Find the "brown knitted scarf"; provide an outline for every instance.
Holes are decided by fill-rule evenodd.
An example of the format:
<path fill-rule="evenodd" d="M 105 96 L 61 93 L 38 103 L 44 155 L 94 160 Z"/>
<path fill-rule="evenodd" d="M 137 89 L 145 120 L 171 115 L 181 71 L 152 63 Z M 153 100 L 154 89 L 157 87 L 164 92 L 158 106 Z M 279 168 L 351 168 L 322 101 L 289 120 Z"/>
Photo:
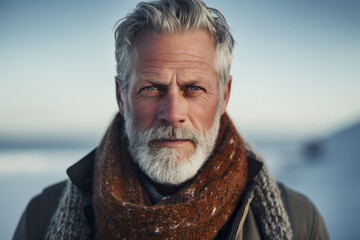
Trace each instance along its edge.
<path fill-rule="evenodd" d="M 127 138 L 123 132 L 123 118 L 119 115 L 115 118 L 97 151 L 94 171 L 93 200 L 96 219 L 96 239 L 213 239 L 231 215 L 240 199 L 244 190 L 247 176 L 247 160 L 243 142 L 226 114 L 221 117 L 221 125 L 213 153 L 194 179 L 176 193 L 159 201 L 156 205 L 151 205 L 149 197 L 140 183 L 137 169 L 128 152 Z"/>

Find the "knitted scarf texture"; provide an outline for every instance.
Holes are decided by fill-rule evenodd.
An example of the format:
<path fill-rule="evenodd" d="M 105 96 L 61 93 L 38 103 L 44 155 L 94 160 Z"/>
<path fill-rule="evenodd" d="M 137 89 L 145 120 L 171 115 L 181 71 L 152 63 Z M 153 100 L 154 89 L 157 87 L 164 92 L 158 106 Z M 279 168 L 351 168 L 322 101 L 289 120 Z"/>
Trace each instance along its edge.
<path fill-rule="evenodd" d="M 50 223 L 46 239 L 88 239 L 92 233 L 83 212 L 83 208 L 92 202 L 96 218 L 95 239 L 213 239 L 228 219 L 242 196 L 246 182 L 247 170 L 247 156 L 263 161 L 248 145 L 244 144 L 228 116 L 224 114 L 221 119 L 221 125 L 213 153 L 194 179 L 177 192 L 161 200 L 155 205 L 151 205 L 150 200 L 140 183 L 136 166 L 129 156 L 126 136 L 123 132 L 123 121 L 121 116 L 117 116 L 110 127 L 97 150 L 95 161 L 93 185 L 93 196 L 79 189 L 69 181 L 55 213 Z M 264 239 L 294 239 L 288 216 L 281 198 L 280 191 L 264 165 L 262 169 L 255 179 L 254 198 L 251 204 L 257 218 L 262 235 Z"/>

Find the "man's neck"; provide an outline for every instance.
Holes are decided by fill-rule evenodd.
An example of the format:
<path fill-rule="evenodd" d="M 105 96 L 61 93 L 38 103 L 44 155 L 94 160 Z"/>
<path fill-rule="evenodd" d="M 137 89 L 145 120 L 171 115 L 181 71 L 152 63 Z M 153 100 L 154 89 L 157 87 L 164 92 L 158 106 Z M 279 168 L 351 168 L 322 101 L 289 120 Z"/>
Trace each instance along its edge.
<path fill-rule="evenodd" d="M 178 191 L 186 185 L 189 181 L 177 185 L 175 184 L 165 184 L 156 182 L 152 180 L 143 172 L 139 169 L 140 178 L 142 178 L 143 185 L 145 185 L 146 190 L 149 191 L 150 189 L 149 185 L 151 185 L 152 191 L 156 191 L 158 195 L 160 195 L 164 197 L 167 196 L 169 196 L 173 194 Z M 143 182 L 146 181 L 145 183 Z"/>
<path fill-rule="evenodd" d="M 171 195 L 180 190 L 186 183 L 183 183 L 179 185 L 168 184 L 164 184 L 158 183 L 149 179 L 149 180 L 156 190 L 157 191 L 162 195 L 167 196 Z"/>

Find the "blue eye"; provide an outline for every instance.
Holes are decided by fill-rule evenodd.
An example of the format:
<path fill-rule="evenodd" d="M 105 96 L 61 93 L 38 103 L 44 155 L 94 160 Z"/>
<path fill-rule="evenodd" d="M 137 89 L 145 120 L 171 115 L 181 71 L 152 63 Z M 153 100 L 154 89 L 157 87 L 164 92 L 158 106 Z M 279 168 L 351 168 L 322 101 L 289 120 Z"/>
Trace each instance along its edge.
<path fill-rule="evenodd" d="M 157 90 L 157 88 L 153 86 L 147 86 L 149 87 L 145 87 L 144 90 L 149 91 L 153 91 Z"/>
<path fill-rule="evenodd" d="M 139 94 L 140 94 L 145 97 L 152 97 L 159 96 L 161 93 L 161 89 L 157 88 L 159 87 L 153 86 L 145 86 L 147 87 L 143 87 L 139 92 Z"/>
<path fill-rule="evenodd" d="M 192 86 L 188 88 L 192 91 L 196 91 L 201 90 L 201 88 L 196 86 Z"/>

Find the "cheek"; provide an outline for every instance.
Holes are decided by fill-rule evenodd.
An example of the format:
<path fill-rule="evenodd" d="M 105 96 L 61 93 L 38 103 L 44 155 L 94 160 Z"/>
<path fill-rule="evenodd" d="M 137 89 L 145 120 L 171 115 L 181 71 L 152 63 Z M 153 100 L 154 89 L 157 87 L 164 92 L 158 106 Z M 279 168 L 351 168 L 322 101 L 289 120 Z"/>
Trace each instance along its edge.
<path fill-rule="evenodd" d="M 152 127 L 153 123 L 156 118 L 156 114 L 157 108 L 156 104 L 151 101 L 142 101 L 134 99 L 132 99 L 131 102 L 132 110 L 132 114 L 135 127 L 139 130 L 144 130 L 150 127 Z"/>
<path fill-rule="evenodd" d="M 194 104 L 189 108 L 191 109 L 189 112 L 191 116 L 194 127 L 204 133 L 208 131 L 212 126 L 214 121 L 217 108 L 218 104 L 217 103 L 217 98 L 210 98 L 212 99 L 207 99 L 206 104 L 207 105 L 200 105 Z"/>

